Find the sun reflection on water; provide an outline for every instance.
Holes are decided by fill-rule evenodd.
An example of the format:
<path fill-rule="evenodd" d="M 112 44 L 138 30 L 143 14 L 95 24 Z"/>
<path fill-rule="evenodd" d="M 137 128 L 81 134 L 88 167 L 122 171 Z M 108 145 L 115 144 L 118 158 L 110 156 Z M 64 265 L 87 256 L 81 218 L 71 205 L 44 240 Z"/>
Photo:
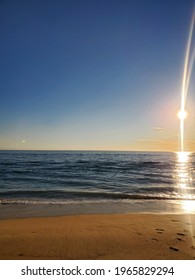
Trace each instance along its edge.
<path fill-rule="evenodd" d="M 182 189 L 186 190 L 191 180 L 189 169 L 190 152 L 178 152 L 177 155 L 177 163 L 176 167 L 177 177 L 177 185 Z"/>
<path fill-rule="evenodd" d="M 195 201 L 193 200 L 183 200 L 182 203 L 182 207 L 185 212 L 194 213 L 195 211 Z"/>
<path fill-rule="evenodd" d="M 190 154 L 190 152 L 177 152 L 178 162 L 181 163 L 188 163 Z"/>
<path fill-rule="evenodd" d="M 195 212 L 195 200 L 193 200 L 193 195 L 190 190 L 191 190 L 193 180 L 191 174 L 190 163 L 191 153 L 189 152 L 178 152 L 176 153 L 177 157 L 176 172 L 176 177 L 178 192 L 178 197 L 182 197 L 183 199 L 181 204 L 182 208 L 185 212 Z"/>

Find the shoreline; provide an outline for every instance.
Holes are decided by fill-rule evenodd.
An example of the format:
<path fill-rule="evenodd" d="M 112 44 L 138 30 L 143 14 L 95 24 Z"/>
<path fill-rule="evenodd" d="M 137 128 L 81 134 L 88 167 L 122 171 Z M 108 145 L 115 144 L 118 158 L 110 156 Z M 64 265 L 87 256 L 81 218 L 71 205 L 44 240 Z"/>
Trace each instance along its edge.
<path fill-rule="evenodd" d="M 85 215 L 108 214 L 128 214 L 130 213 L 147 214 L 195 214 L 195 201 L 187 200 L 130 200 L 126 201 L 109 201 L 101 202 L 103 201 L 95 202 L 61 203 L 10 203 L 0 203 L 0 220 L 5 219 L 23 218 L 40 217 L 53 217 L 71 215 Z"/>
<path fill-rule="evenodd" d="M 130 213 L 126 214 L 101 214 L 71 215 L 51 217 L 44 217 L 5 219 L 0 220 L 0 260 L 23 259 L 44 259 L 42 260 L 53 259 L 80 260 L 84 259 L 93 260 L 114 260 L 118 259 L 123 260 L 132 259 L 161 260 L 178 259 L 189 260 L 195 259 L 195 215 L 191 214 L 153 214 Z"/>

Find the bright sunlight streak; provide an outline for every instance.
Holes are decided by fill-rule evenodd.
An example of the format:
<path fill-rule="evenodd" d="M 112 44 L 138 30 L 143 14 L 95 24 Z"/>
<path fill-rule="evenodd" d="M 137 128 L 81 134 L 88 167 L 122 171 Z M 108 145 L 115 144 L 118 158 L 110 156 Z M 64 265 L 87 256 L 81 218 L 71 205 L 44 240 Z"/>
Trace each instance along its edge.
<path fill-rule="evenodd" d="M 190 154 L 190 152 L 177 152 L 178 162 L 181 163 L 188 163 Z"/>
<path fill-rule="evenodd" d="M 182 202 L 182 206 L 185 211 L 190 212 L 194 212 L 195 210 L 195 201 L 191 200 L 185 200 L 183 201 Z"/>
<path fill-rule="evenodd" d="M 189 114 L 185 111 L 179 111 L 177 115 L 180 120 L 184 120 L 188 115 Z"/>

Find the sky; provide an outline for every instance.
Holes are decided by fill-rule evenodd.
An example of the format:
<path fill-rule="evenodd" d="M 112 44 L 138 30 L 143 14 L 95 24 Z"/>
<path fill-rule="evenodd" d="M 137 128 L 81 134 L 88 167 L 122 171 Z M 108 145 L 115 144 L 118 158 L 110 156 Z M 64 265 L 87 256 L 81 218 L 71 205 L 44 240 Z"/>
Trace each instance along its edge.
<path fill-rule="evenodd" d="M 194 0 L 130 0 L 81 0 L 38 0 L 29 1 L 13 0 L 0 0 L 0 7 L 0 121 L 0 149 L 49 150 L 116 150 L 139 151 L 177 151 L 179 146 L 179 120 L 177 116 L 180 106 L 182 78 L 186 45 L 194 4 Z M 193 71 L 186 106 L 188 114 L 185 124 L 185 150 L 195 151 L 195 71 Z"/>

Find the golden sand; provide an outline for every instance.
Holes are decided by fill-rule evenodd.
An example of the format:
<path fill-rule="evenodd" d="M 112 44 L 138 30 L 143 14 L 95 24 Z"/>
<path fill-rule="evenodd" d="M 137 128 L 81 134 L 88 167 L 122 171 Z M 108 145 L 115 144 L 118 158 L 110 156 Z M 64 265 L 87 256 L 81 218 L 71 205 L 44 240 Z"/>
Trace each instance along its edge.
<path fill-rule="evenodd" d="M 75 260 L 88 259 L 92 260 L 101 259 L 108 259 L 106 260 L 118 259 L 122 260 L 129 259 L 145 259 L 150 260 L 155 259 L 159 260 L 180 259 L 195 259 L 195 215 L 189 215 L 147 214 L 114 214 L 112 215 L 80 215 L 56 217 L 30 218 L 0 220 L 0 259 L 58 259 Z"/>

